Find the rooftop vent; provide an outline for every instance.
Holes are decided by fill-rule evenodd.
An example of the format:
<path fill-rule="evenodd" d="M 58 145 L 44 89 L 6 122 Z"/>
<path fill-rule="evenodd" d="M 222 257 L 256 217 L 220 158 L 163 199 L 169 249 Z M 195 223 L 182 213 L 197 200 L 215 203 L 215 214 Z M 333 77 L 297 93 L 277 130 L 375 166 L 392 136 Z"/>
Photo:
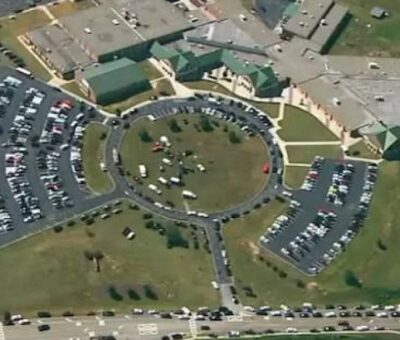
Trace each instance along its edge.
<path fill-rule="evenodd" d="M 84 32 L 88 34 L 91 34 L 92 32 L 93 31 L 89 28 L 84 28 Z"/>

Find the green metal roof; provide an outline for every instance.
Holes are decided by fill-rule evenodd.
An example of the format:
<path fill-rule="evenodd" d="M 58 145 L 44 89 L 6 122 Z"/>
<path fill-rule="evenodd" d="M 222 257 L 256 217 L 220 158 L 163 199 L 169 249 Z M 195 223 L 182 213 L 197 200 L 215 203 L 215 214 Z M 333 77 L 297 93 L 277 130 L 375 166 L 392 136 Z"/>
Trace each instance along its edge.
<path fill-rule="evenodd" d="M 120 89 L 124 89 L 127 87 L 136 83 L 142 82 L 147 80 L 147 78 L 138 65 L 132 60 L 126 58 L 122 58 L 117 60 L 88 68 L 88 69 L 83 72 L 82 76 L 88 83 L 97 96 L 101 96 L 103 94 Z"/>
<path fill-rule="evenodd" d="M 160 59 L 168 59 L 177 73 L 183 70 L 187 67 L 207 70 L 224 65 L 230 69 L 233 72 L 239 75 L 248 76 L 251 80 L 255 88 L 259 89 L 278 84 L 278 81 L 271 67 L 247 63 L 235 57 L 229 50 L 223 49 L 219 49 L 197 56 L 191 51 L 181 51 L 175 48 L 167 47 L 161 45 L 156 41 L 151 48 L 151 54 Z"/>
<path fill-rule="evenodd" d="M 386 151 L 390 148 L 396 143 L 400 141 L 400 126 L 393 125 L 389 126 L 380 123 L 375 125 L 369 129 L 368 134 L 370 134 L 374 136 L 380 145 L 383 150 L 384 151 Z"/>

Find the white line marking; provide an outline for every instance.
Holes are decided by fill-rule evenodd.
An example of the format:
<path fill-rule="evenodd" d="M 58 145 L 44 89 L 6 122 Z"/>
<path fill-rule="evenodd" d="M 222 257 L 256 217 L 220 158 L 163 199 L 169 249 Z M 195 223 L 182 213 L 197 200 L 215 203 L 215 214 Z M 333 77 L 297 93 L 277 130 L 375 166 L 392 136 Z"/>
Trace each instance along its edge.
<path fill-rule="evenodd" d="M 239 315 L 233 315 L 231 316 L 227 316 L 227 321 L 230 322 L 243 322 L 243 317 Z"/>
<path fill-rule="evenodd" d="M 3 325 L 0 323 L 0 340 L 5 340 L 5 336 L 4 329 Z"/>
<path fill-rule="evenodd" d="M 99 326 L 105 326 L 105 321 L 103 320 L 99 320 L 98 322 Z"/>
<path fill-rule="evenodd" d="M 193 338 L 197 338 L 197 327 L 196 320 L 192 318 L 189 321 L 189 327 L 191 334 Z"/>

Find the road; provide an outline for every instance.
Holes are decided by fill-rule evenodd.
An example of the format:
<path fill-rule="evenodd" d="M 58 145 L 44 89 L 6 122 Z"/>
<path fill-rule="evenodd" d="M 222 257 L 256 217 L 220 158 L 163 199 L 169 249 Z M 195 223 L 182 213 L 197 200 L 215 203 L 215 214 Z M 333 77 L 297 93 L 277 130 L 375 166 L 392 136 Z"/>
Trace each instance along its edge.
<path fill-rule="evenodd" d="M 113 335 L 116 339 L 127 340 L 147 339 L 151 340 L 159 339 L 163 336 L 175 332 L 184 333 L 188 338 L 212 333 L 225 336 L 230 331 L 235 330 L 244 334 L 250 330 L 260 333 L 270 330 L 277 332 L 285 332 L 289 326 L 295 328 L 300 332 L 308 332 L 314 328 L 321 330 L 327 326 L 332 326 L 339 330 L 337 318 L 298 318 L 288 319 L 280 317 L 240 316 L 233 316 L 217 322 L 173 319 L 163 319 L 152 316 L 119 315 L 115 317 L 106 318 L 102 317 L 58 318 L 51 319 L 33 320 L 32 325 L 4 327 L 4 340 L 50 340 L 87 339 L 91 336 L 100 335 Z M 348 321 L 354 327 L 365 325 L 372 329 L 376 327 L 383 327 L 387 330 L 398 330 L 400 326 L 399 320 L 394 318 L 352 318 Z M 44 323 L 51 325 L 51 331 L 38 332 L 37 326 Z M 210 326 L 210 331 L 204 331 L 200 329 L 205 325 Z"/>

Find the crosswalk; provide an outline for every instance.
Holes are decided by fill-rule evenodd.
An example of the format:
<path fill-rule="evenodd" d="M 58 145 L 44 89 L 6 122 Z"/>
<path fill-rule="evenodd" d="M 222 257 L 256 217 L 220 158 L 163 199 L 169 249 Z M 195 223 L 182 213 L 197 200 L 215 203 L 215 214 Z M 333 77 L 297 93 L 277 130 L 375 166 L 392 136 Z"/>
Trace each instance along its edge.
<path fill-rule="evenodd" d="M 140 336 L 144 336 L 153 335 L 153 336 L 158 335 L 158 328 L 157 324 L 153 323 L 146 323 L 144 324 L 138 324 L 138 332 Z"/>
<path fill-rule="evenodd" d="M 4 340 L 6 339 L 5 336 L 3 325 L 0 323 L 0 340 Z"/>
<path fill-rule="evenodd" d="M 189 326 L 190 332 L 193 338 L 196 338 L 197 336 L 197 329 L 196 320 L 192 318 L 189 321 Z"/>

